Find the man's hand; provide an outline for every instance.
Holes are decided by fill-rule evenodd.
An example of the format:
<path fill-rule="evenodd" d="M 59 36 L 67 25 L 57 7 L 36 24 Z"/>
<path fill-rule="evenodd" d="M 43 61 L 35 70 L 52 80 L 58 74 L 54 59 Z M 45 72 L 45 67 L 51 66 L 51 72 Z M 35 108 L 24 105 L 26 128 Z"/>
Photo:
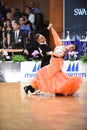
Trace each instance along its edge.
<path fill-rule="evenodd" d="M 26 50 L 24 50 L 24 54 L 29 55 L 29 52 Z"/>

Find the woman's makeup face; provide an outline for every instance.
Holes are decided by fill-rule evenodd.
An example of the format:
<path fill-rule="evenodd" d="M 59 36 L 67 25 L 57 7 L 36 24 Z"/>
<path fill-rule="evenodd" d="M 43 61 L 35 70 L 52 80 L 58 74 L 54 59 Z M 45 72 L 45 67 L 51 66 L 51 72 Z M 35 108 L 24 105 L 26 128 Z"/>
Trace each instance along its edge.
<path fill-rule="evenodd" d="M 72 44 L 71 44 L 67 46 L 68 50 L 70 51 L 74 51 L 76 47 Z"/>

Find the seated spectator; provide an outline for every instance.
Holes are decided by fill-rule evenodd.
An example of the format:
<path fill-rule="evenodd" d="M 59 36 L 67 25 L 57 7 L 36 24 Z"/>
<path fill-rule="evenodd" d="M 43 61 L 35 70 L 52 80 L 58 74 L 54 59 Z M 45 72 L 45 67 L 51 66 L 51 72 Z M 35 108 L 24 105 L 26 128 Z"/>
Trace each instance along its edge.
<path fill-rule="evenodd" d="M 25 14 L 27 14 L 28 19 L 31 23 L 34 31 L 35 29 L 35 15 L 27 5 L 25 9 Z"/>
<path fill-rule="evenodd" d="M 38 45 L 36 41 L 34 41 L 34 38 L 29 38 L 31 39 L 26 38 L 26 42 L 24 44 L 24 53 L 23 53 L 26 59 L 29 60 L 33 60 L 34 58 L 35 57 L 31 54 L 35 51 L 33 50 L 38 50 Z M 39 57 L 38 56 L 38 58 L 39 58 Z"/>
<path fill-rule="evenodd" d="M 31 37 L 33 34 L 33 28 L 32 24 L 28 19 L 28 15 L 24 13 L 23 12 L 22 16 L 25 20 L 25 25 L 29 26 L 29 27 L 31 31 Z"/>
<path fill-rule="evenodd" d="M 13 31 L 11 37 L 11 48 L 19 49 L 24 47 L 24 43 L 25 39 L 23 32 L 20 30 L 19 29 L 19 24 L 16 22 L 14 22 L 13 27 Z"/>
<path fill-rule="evenodd" d="M 3 48 L 3 37 L 2 34 L 3 24 L 0 20 L 0 48 Z"/>
<path fill-rule="evenodd" d="M 36 14 L 41 13 L 41 9 L 40 9 L 37 7 L 35 7 L 35 3 L 32 1 L 29 2 L 29 7 L 34 14 Z"/>
<path fill-rule="evenodd" d="M 11 12 L 7 12 L 6 15 L 6 19 L 10 19 L 12 24 L 12 27 L 15 20 L 13 20 L 13 14 Z"/>
<path fill-rule="evenodd" d="M 10 42 L 11 34 L 13 30 L 12 24 L 10 19 L 7 19 L 4 24 L 3 31 L 3 47 L 6 48 L 10 48 Z"/>
<path fill-rule="evenodd" d="M 26 37 L 30 38 L 31 32 L 31 30 L 29 26 L 27 25 L 25 25 L 25 19 L 22 17 L 20 17 L 19 22 L 19 30 L 23 31 L 25 36 Z"/>
<path fill-rule="evenodd" d="M 31 10 L 27 5 L 25 9 L 25 14 L 27 14 L 29 22 L 30 21 L 33 25 L 35 22 L 35 16 L 33 12 L 31 12 Z"/>
<path fill-rule="evenodd" d="M 13 20 L 18 22 L 20 17 L 21 17 L 21 15 L 20 10 L 17 9 L 13 7 L 12 6 L 11 11 L 13 18 Z"/>
<path fill-rule="evenodd" d="M 35 14 L 35 21 L 34 26 L 35 30 L 34 33 L 38 33 L 43 27 L 43 16 L 42 12 L 40 8 L 36 7 L 35 3 L 32 1 L 29 2 L 29 7 L 31 10 L 31 12 Z"/>

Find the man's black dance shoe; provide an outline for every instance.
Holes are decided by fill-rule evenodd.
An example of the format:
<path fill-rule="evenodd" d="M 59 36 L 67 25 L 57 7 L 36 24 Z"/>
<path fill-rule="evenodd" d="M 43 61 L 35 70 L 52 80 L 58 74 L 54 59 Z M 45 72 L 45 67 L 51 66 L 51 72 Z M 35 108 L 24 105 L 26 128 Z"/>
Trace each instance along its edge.
<path fill-rule="evenodd" d="M 27 86 L 26 87 L 25 85 L 24 90 L 27 95 L 29 90 L 32 94 L 35 90 L 31 85 L 29 85 Z"/>

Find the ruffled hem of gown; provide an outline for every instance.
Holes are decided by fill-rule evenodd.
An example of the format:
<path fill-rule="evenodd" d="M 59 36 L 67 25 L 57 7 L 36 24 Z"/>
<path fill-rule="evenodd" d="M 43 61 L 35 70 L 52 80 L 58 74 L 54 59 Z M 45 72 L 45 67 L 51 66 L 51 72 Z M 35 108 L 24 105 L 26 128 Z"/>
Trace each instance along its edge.
<path fill-rule="evenodd" d="M 37 86 L 39 90 L 46 92 L 55 93 L 70 94 L 74 93 L 75 92 L 79 89 L 82 82 L 82 78 L 80 77 L 75 77 L 73 76 L 71 77 L 67 75 L 61 71 L 57 73 L 56 73 L 49 79 L 48 75 L 47 74 L 47 70 L 45 66 L 42 70 L 41 68 L 41 71 L 37 74 L 36 78 L 32 81 L 32 86 L 36 86 L 35 87 Z"/>

